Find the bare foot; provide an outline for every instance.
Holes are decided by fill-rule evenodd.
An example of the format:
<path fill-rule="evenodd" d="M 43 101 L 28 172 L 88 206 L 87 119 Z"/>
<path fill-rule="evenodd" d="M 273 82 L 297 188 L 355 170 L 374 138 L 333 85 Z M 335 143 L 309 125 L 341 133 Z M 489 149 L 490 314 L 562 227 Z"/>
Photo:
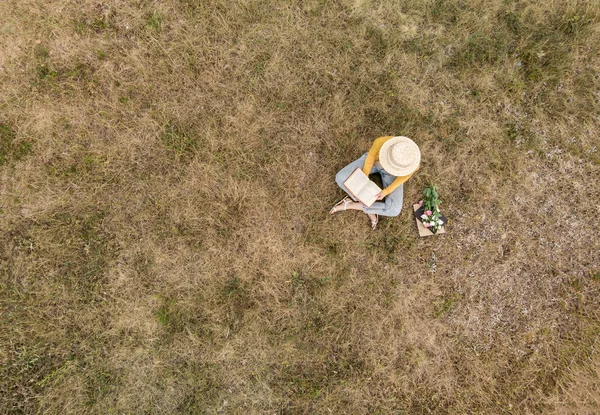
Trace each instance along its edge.
<path fill-rule="evenodd" d="M 377 226 L 379 217 L 377 214 L 368 214 L 369 220 L 370 218 L 372 230 L 375 230 Z"/>
<path fill-rule="evenodd" d="M 347 196 L 334 205 L 330 212 L 332 215 L 338 211 L 347 210 L 349 202 L 350 203 L 351 203 L 351 199 Z"/>

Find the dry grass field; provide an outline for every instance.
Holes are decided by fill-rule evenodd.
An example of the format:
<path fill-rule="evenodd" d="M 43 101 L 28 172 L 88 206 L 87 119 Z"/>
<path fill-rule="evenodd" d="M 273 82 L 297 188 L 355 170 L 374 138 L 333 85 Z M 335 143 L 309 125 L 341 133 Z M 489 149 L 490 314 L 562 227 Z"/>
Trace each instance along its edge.
<path fill-rule="evenodd" d="M 596 0 L 354 0 L 1 0 L 0 5 L 0 414 L 600 414 L 600 3 Z M 422 168 L 405 186 L 404 211 L 372 232 L 366 215 L 355 211 L 330 216 L 327 211 L 343 195 L 333 180 L 338 169 L 367 151 L 372 141 L 382 135 L 408 135 L 421 146 Z M 450 218 L 447 235 L 419 239 L 410 208 L 430 181 L 439 185 L 443 213 Z"/>

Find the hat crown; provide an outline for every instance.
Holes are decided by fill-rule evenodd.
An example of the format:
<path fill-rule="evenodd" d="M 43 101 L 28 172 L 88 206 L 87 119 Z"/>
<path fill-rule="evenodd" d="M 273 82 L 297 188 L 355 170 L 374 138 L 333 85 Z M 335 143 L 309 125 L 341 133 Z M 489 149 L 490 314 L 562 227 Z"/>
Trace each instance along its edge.
<path fill-rule="evenodd" d="M 415 162 L 416 157 L 416 153 L 413 145 L 409 142 L 399 142 L 392 145 L 389 152 L 389 159 L 390 163 L 394 166 L 403 168 L 407 167 L 411 165 Z"/>
<path fill-rule="evenodd" d="M 379 156 L 380 163 L 385 170 L 391 174 L 397 176 L 402 176 L 412 174 L 419 166 L 421 157 L 419 147 L 414 141 L 407 137 L 400 136 L 390 138 L 384 142 L 380 149 Z"/>

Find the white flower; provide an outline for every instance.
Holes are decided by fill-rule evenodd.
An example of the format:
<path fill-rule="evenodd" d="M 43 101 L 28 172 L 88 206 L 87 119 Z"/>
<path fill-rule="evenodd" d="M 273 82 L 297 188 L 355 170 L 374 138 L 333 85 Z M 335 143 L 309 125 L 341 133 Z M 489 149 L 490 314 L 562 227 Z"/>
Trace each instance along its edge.
<path fill-rule="evenodd" d="M 438 223 L 440 226 L 444 224 L 445 223 L 441 220 L 439 220 Z"/>
<path fill-rule="evenodd" d="M 439 209 L 440 208 L 436 206 L 436 211 L 439 212 L 440 212 Z"/>
<path fill-rule="evenodd" d="M 422 215 L 421 216 L 422 219 L 427 219 L 427 215 L 424 214 Z"/>

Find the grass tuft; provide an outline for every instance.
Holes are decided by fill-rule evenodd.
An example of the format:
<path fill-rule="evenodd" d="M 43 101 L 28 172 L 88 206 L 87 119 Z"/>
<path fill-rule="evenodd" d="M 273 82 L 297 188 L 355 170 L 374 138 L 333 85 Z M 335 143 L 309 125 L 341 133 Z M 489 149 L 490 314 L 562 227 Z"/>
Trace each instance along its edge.
<path fill-rule="evenodd" d="M 84 403 L 85 407 L 93 407 L 100 400 L 111 393 L 117 383 L 117 377 L 109 369 L 98 369 L 89 374 L 86 380 L 86 399 Z"/>
<path fill-rule="evenodd" d="M 11 128 L 11 127 L 5 124 L 0 124 L 0 166 L 7 164 L 10 160 L 19 161 L 32 152 L 32 147 L 30 142 L 23 140 L 18 140 L 15 132 Z"/>
<path fill-rule="evenodd" d="M 509 47 L 507 43 L 506 34 L 500 31 L 497 31 L 490 35 L 478 32 L 473 34 L 466 38 L 464 42 L 455 53 L 451 60 L 451 65 L 459 68 L 463 70 L 474 66 L 478 66 L 484 64 L 494 65 L 502 61 L 507 58 L 509 51 Z"/>
<path fill-rule="evenodd" d="M 159 32 L 161 31 L 163 19 L 161 14 L 156 10 L 153 11 L 146 14 L 146 28 L 150 29 L 151 30 Z"/>
<path fill-rule="evenodd" d="M 449 314 L 457 305 L 459 301 L 459 297 L 455 294 L 450 294 L 452 295 L 444 296 L 440 297 L 434 304 L 434 314 L 433 312 L 435 318 L 440 318 L 445 316 Z"/>
<path fill-rule="evenodd" d="M 163 144 L 170 152 L 175 160 L 182 162 L 189 161 L 194 155 L 199 145 L 198 139 L 194 136 L 192 132 L 185 129 L 175 123 L 167 122 L 164 127 L 160 137 L 160 140 Z"/>

